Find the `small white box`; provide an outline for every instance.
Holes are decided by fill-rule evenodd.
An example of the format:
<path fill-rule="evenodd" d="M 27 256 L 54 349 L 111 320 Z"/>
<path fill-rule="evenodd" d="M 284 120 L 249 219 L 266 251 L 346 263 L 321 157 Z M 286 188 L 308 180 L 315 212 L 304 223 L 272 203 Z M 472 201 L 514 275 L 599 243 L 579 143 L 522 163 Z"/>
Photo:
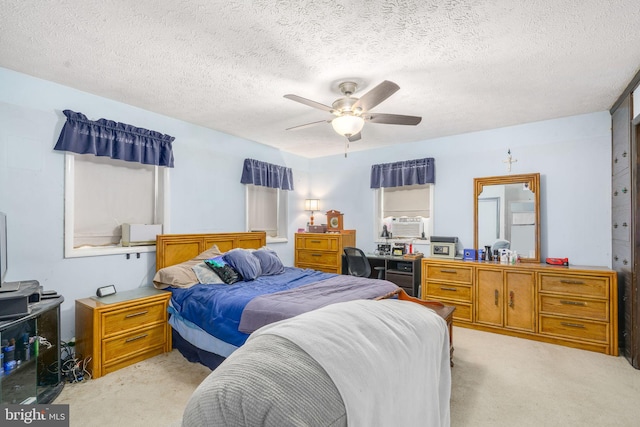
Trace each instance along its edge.
<path fill-rule="evenodd" d="M 132 224 L 124 223 L 122 226 L 122 246 L 154 245 L 156 242 L 156 237 L 158 234 L 162 234 L 162 224 Z"/>

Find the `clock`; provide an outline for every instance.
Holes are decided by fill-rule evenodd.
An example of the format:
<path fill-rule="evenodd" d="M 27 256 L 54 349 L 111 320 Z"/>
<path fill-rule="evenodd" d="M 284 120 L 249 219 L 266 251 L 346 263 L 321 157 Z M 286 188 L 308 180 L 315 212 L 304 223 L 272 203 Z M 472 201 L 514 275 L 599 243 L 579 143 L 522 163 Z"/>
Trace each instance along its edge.
<path fill-rule="evenodd" d="M 329 232 L 334 231 L 338 231 L 343 230 L 343 214 L 335 210 L 331 210 L 326 212 L 327 218 L 327 231 Z"/>

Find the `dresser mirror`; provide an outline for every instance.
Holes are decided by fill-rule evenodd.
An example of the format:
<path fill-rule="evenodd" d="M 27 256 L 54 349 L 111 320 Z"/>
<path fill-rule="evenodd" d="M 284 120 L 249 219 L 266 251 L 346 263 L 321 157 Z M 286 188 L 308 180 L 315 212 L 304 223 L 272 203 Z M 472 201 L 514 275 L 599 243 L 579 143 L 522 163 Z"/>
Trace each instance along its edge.
<path fill-rule="evenodd" d="M 517 253 L 522 262 L 540 262 L 540 173 L 514 175 L 479 178 L 474 178 L 474 247 L 478 249 L 493 248 L 507 248 Z"/>

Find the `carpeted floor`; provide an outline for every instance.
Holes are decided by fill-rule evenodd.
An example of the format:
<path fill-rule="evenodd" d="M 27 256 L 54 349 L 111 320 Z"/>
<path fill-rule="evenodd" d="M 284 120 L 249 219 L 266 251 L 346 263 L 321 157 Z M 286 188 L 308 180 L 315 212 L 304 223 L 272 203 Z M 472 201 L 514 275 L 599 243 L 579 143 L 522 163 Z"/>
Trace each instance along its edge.
<path fill-rule="evenodd" d="M 624 359 L 576 349 L 454 327 L 455 366 L 452 371 L 451 422 L 452 427 L 549 426 L 636 426 L 640 421 L 640 371 L 635 369 Z M 67 384 L 55 403 L 70 404 L 70 425 L 91 427 L 126 426 L 179 426 L 183 409 L 191 393 L 210 371 L 207 367 L 188 362 L 175 350 L 170 353 L 158 356 L 97 379 L 78 384 Z"/>

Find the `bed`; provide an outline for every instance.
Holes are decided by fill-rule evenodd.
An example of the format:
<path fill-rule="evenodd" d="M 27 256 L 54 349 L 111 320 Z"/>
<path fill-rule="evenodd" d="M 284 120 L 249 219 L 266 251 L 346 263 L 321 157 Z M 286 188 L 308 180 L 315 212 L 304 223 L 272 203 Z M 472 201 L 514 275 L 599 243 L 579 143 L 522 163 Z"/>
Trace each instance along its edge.
<path fill-rule="evenodd" d="M 265 233 L 245 233 L 185 234 L 157 235 L 155 287 L 172 291 L 169 310 L 173 344 L 188 360 L 201 363 L 213 369 L 244 344 L 252 333 L 263 326 L 329 305 L 350 300 L 383 298 L 397 293 L 400 288 L 388 281 L 327 273 L 314 270 L 283 266 L 266 245 Z M 215 259 L 229 260 L 233 269 L 245 279 L 229 284 L 218 281 L 228 273 L 219 269 L 211 277 Z M 252 266 L 259 254 L 269 259 L 265 262 L 260 259 L 257 276 Z"/>
<path fill-rule="evenodd" d="M 450 426 L 451 369 L 449 363 L 449 344 L 447 323 L 442 317 L 414 302 L 398 299 L 354 300 L 334 304 L 265 326 L 254 332 L 244 345 L 230 356 L 200 384 L 190 398 L 183 414 L 182 427 L 209 425 L 242 426 L 392 426 Z"/>

